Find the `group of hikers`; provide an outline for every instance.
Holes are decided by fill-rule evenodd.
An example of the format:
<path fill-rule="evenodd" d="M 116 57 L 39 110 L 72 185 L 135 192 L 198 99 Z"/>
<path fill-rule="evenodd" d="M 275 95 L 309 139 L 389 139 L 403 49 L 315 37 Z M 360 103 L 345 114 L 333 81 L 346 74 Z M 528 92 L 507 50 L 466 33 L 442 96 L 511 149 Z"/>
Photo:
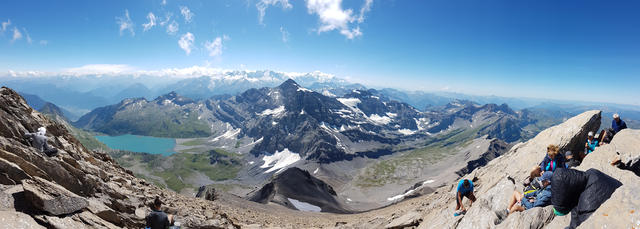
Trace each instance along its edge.
<path fill-rule="evenodd" d="M 571 222 L 568 228 L 574 228 L 587 219 L 601 204 L 605 202 L 618 187 L 622 185 L 619 181 L 595 169 L 590 169 L 584 172 L 572 168 L 580 165 L 582 159 L 594 151 L 598 146 L 609 143 L 615 134 L 627 127 L 625 122 L 621 120 L 618 114 L 614 114 L 611 128 L 601 131 L 597 139 L 592 132 L 588 132 L 584 153 L 573 154 L 570 150 L 561 155 L 558 145 L 548 145 L 547 153 L 541 162 L 534 167 L 523 183 L 524 188 L 522 192 L 515 190 L 509 200 L 508 206 L 504 209 L 495 211 L 497 218 L 496 224 L 499 223 L 512 213 L 525 211 L 532 208 L 553 205 L 553 212 L 557 215 L 562 216 L 571 212 Z M 456 192 L 456 205 L 454 216 L 458 216 L 467 213 L 462 201 L 464 197 L 468 198 L 471 206 L 475 200 L 473 181 L 467 179 L 459 180 Z M 640 176 L 640 157 L 625 163 L 621 162 L 620 158 L 615 158 L 611 164 L 619 168 L 630 170 Z"/>

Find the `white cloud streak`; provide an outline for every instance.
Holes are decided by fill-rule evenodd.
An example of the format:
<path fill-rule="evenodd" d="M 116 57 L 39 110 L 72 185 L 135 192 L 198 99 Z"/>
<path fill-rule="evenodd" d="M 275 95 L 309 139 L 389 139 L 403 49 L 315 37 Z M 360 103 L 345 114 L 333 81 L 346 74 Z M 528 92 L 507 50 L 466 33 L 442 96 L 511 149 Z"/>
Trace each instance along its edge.
<path fill-rule="evenodd" d="M 167 4 L 167 0 L 162 0 L 161 5 L 163 5 L 163 6 Z"/>
<path fill-rule="evenodd" d="M 18 40 L 22 38 L 23 36 L 21 32 L 15 27 L 14 26 L 12 39 L 11 41 L 13 42 Z"/>
<path fill-rule="evenodd" d="M 178 42 L 178 43 L 181 49 L 182 49 L 185 51 L 186 55 L 190 55 L 191 51 L 194 49 L 194 45 L 193 44 L 195 40 L 195 38 L 193 34 L 189 32 L 187 32 L 182 36 Z"/>
<path fill-rule="evenodd" d="M 4 34 L 5 31 L 7 31 L 8 26 L 11 25 L 11 22 L 8 18 L 6 22 L 2 22 L 1 25 L 1 30 Z"/>
<path fill-rule="evenodd" d="M 23 29 L 25 36 L 25 37 L 27 41 L 27 43 L 32 44 L 32 39 L 29 34 L 27 30 L 24 28 Z"/>
<path fill-rule="evenodd" d="M 177 33 L 179 29 L 179 25 L 176 21 L 172 21 L 172 23 L 168 24 L 166 28 L 166 32 L 170 35 L 175 35 Z"/>
<path fill-rule="evenodd" d="M 129 31 L 132 36 L 135 36 L 134 28 L 133 30 L 134 25 L 129 15 L 129 11 L 126 8 L 124 17 L 116 17 L 116 22 L 119 26 L 119 27 L 120 36 L 122 36 L 124 31 L 127 30 Z"/>
<path fill-rule="evenodd" d="M 43 46 L 44 46 L 48 45 L 48 41 L 46 40 L 40 40 L 39 44 Z"/>
<path fill-rule="evenodd" d="M 289 2 L 289 0 L 260 0 L 256 5 L 256 7 L 259 13 L 259 24 L 264 25 L 263 20 L 264 22 L 264 17 L 266 13 L 266 9 L 271 6 L 276 6 L 274 5 L 280 4 L 283 10 L 290 9 L 293 7 Z"/>
<path fill-rule="evenodd" d="M 83 75 L 104 74 L 119 74 L 127 72 L 130 72 L 136 69 L 128 65 L 122 64 L 90 64 L 79 67 L 73 68 L 68 68 L 63 70 L 63 74 L 78 75 Z"/>
<path fill-rule="evenodd" d="M 148 21 L 149 19 L 148 23 L 146 23 L 142 24 L 143 28 L 143 31 L 147 31 L 151 29 L 152 27 L 156 25 L 156 16 L 151 12 L 149 12 L 147 16 Z"/>
<path fill-rule="evenodd" d="M 281 38 L 283 43 L 288 43 L 290 35 L 290 34 L 285 28 L 281 26 L 280 29 L 281 34 L 282 38 Z"/>
<path fill-rule="evenodd" d="M 227 35 L 223 35 L 222 37 L 216 37 L 214 40 L 205 42 L 205 49 L 209 52 L 209 56 L 214 57 L 216 57 L 222 55 L 223 47 L 223 41 L 226 41 L 230 39 Z"/>
<path fill-rule="evenodd" d="M 366 0 L 360 10 L 359 15 L 354 15 L 353 9 L 342 9 L 342 0 L 307 0 L 308 14 L 316 14 L 319 18 L 320 25 L 317 29 L 318 33 L 326 32 L 334 30 L 338 31 L 348 39 L 353 39 L 362 35 L 359 25 L 364 22 L 366 13 L 370 11 L 374 0 Z"/>
<path fill-rule="evenodd" d="M 192 18 L 194 15 L 189 8 L 185 6 L 181 6 L 180 9 L 180 11 L 184 18 L 186 23 L 190 23 L 192 20 Z"/>

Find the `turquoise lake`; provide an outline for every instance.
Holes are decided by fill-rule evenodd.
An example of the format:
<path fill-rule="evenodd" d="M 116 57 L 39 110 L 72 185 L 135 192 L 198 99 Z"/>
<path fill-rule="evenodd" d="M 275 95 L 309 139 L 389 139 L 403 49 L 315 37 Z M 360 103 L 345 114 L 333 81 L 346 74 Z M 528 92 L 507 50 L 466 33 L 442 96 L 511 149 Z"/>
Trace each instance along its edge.
<path fill-rule="evenodd" d="M 172 149 L 175 147 L 176 143 L 175 139 L 169 138 L 163 138 L 146 136 L 130 135 L 122 135 L 120 136 L 95 136 L 98 140 L 102 142 L 112 149 L 116 149 L 137 152 L 144 152 L 154 154 L 161 154 L 165 156 L 168 156 L 175 153 Z"/>

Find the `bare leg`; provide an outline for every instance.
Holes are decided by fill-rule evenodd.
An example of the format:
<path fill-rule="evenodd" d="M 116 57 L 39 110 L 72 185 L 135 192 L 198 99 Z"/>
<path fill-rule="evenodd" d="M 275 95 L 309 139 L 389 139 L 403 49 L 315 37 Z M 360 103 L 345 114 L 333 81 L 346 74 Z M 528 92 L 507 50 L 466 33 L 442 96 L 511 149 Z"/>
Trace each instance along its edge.
<path fill-rule="evenodd" d="M 510 199 L 508 208 L 506 209 L 511 209 L 516 203 L 516 202 L 521 200 L 523 197 L 524 196 L 517 191 L 514 191 L 513 194 Z"/>
<path fill-rule="evenodd" d="M 519 205 L 514 205 L 511 209 L 510 207 L 509 214 L 509 215 L 515 212 L 521 212 L 525 210 L 525 208 Z"/>

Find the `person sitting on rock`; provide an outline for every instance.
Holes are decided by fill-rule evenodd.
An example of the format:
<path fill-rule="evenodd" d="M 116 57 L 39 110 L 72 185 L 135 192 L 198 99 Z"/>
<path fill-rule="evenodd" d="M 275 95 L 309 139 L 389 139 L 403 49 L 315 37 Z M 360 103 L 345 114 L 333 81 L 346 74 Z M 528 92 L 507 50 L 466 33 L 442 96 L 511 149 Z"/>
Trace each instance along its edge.
<path fill-rule="evenodd" d="M 559 168 L 554 174 L 551 180 L 553 184 L 551 190 L 553 194 L 552 198 L 553 210 L 555 215 L 562 216 L 571 212 L 571 220 L 570 224 L 567 228 L 576 228 L 590 216 L 594 212 L 599 208 L 601 204 L 608 200 L 615 190 L 623 184 L 619 181 L 595 169 L 590 169 L 585 172 L 572 169 Z"/>
<path fill-rule="evenodd" d="M 541 168 L 538 164 L 532 168 L 532 170 L 529 176 L 527 177 L 523 183 L 524 188 L 523 191 L 525 193 L 531 192 L 542 188 L 542 183 L 541 183 L 539 178 L 542 174 L 543 173 Z"/>
<path fill-rule="evenodd" d="M 146 220 L 146 228 L 155 229 L 166 229 L 173 225 L 173 215 L 168 215 L 164 212 L 161 209 L 162 202 L 158 196 L 157 196 L 154 201 L 152 208 L 153 211 L 145 218 Z"/>
<path fill-rule="evenodd" d="M 567 168 L 571 168 L 579 166 L 581 163 L 580 161 L 574 158 L 572 153 L 571 151 L 567 151 L 566 153 L 565 151 L 565 157 L 566 161 L 565 166 Z"/>
<path fill-rule="evenodd" d="M 543 207 L 547 206 L 551 204 L 551 198 L 552 194 L 551 187 L 551 180 L 553 173 L 552 171 L 544 172 L 540 179 L 543 186 L 542 188 L 530 193 L 521 193 L 514 190 L 513 194 L 510 199 L 508 208 L 503 210 L 496 211 L 496 215 L 498 216 L 499 220 L 503 220 L 507 216 L 515 212 L 520 212 L 536 207 Z"/>
<path fill-rule="evenodd" d="M 611 128 L 607 129 L 605 129 L 601 130 L 599 137 L 598 137 L 600 145 L 609 144 L 611 141 L 613 137 L 613 129 Z"/>
<path fill-rule="evenodd" d="M 458 184 L 456 194 L 456 211 L 453 216 L 460 216 L 458 215 L 463 214 L 467 211 L 462 203 L 463 197 L 467 197 L 470 201 L 470 202 L 469 206 L 470 208 L 474 201 L 476 201 L 476 197 L 474 195 L 474 189 L 473 182 L 467 179 L 462 179 Z"/>
<path fill-rule="evenodd" d="M 637 157 L 627 161 L 623 163 L 620 157 L 621 156 L 615 156 L 617 157 L 612 160 L 611 165 L 616 166 L 620 169 L 627 170 L 628 170 L 634 173 L 635 175 L 640 176 L 640 157 Z"/>
<path fill-rule="evenodd" d="M 543 160 L 540 164 L 540 166 L 543 172 L 548 171 L 555 171 L 556 168 L 565 168 L 565 157 L 559 153 L 559 147 L 556 145 L 549 145 L 547 148 L 547 154 Z"/>
<path fill-rule="evenodd" d="M 587 155 L 593 152 L 598 145 L 599 147 L 599 141 L 594 139 L 594 135 L 593 132 L 590 131 L 588 134 L 588 138 L 586 143 L 585 144 L 586 151 L 585 155 Z"/>
<path fill-rule="evenodd" d="M 627 128 L 627 126 L 625 122 L 621 119 L 620 118 L 619 113 L 618 115 L 617 113 L 613 115 L 613 118 L 611 127 L 613 130 L 614 131 L 613 134 L 615 134 L 622 130 Z"/>
<path fill-rule="evenodd" d="M 32 146 L 36 148 L 40 152 L 42 152 L 48 156 L 53 156 L 57 155 L 58 150 L 55 148 L 49 146 L 47 142 L 46 132 L 46 128 L 44 127 L 40 127 L 36 133 L 30 133 L 26 132 L 24 137 L 28 138 Z"/>

